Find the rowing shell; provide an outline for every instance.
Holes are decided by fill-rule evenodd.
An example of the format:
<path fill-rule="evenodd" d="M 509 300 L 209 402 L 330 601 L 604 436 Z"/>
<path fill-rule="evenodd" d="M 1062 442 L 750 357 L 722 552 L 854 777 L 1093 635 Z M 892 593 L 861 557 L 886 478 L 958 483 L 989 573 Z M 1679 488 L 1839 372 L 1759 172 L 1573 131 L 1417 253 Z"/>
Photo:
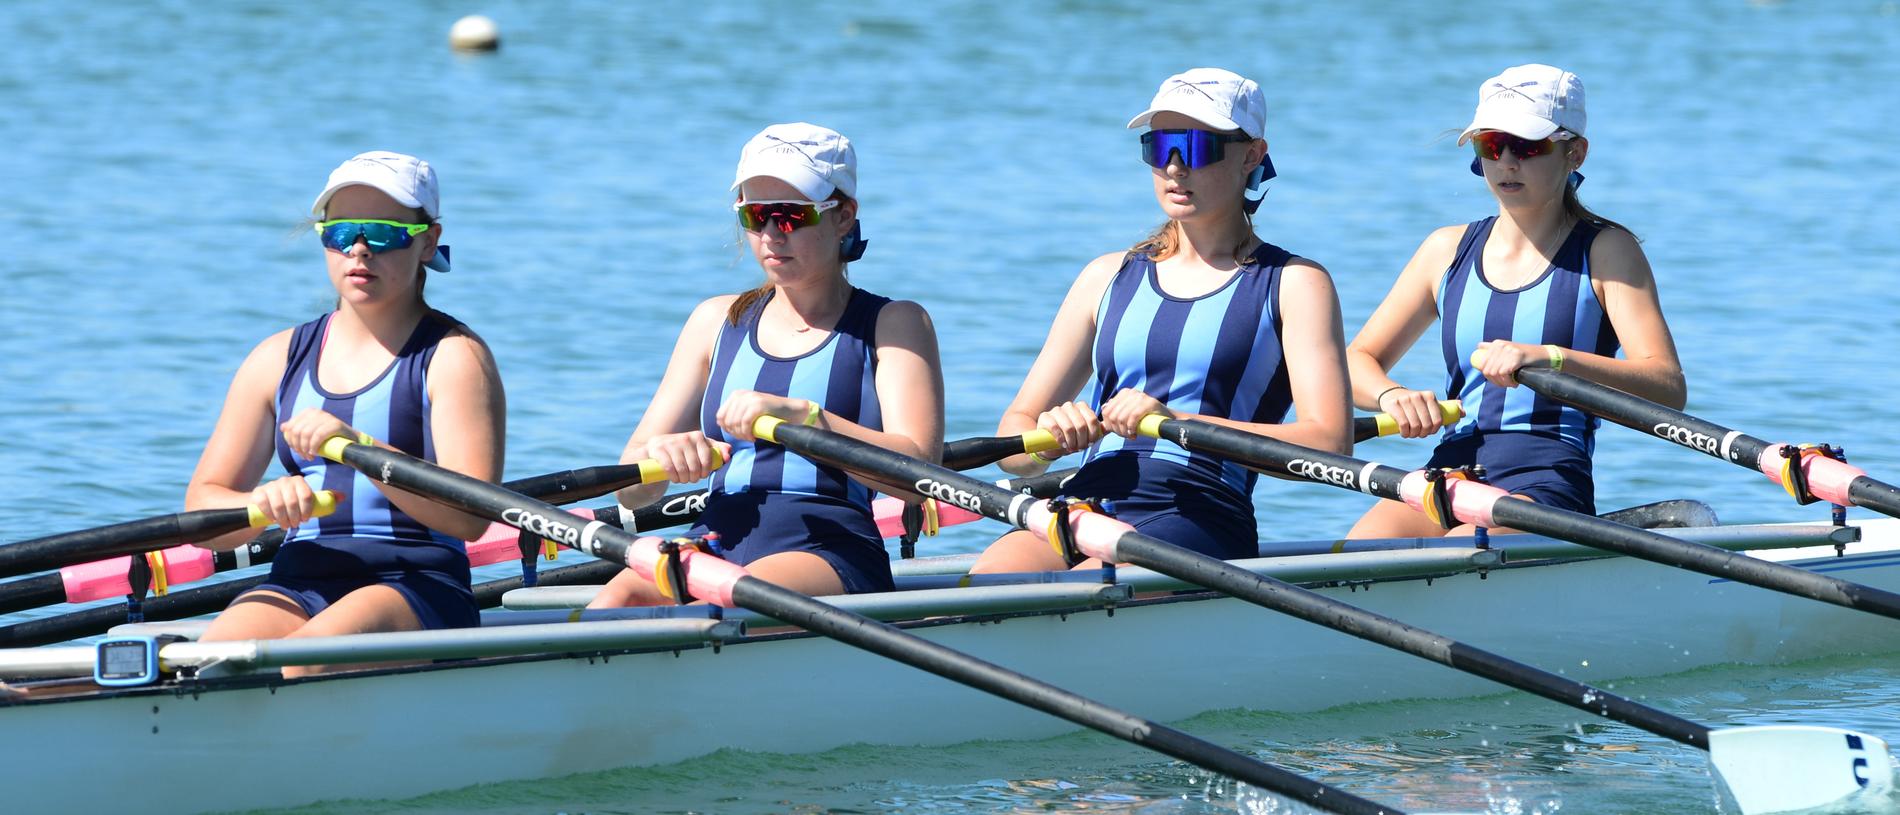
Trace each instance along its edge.
<path fill-rule="evenodd" d="M 475 784 L 680 761 L 724 748 L 800 754 L 856 743 L 915 745 L 1045 737 L 1070 725 L 830 641 L 780 629 L 753 614 L 693 608 L 674 620 L 550 610 L 491 613 L 480 630 L 249 643 L 168 645 L 166 660 L 216 662 L 218 677 L 112 691 L 69 679 L 15 683 L 25 694 L 0 703 L 0 732 L 31 746 L 0 765 L 10 813 L 101 811 L 163 803 L 166 810 L 192 811 L 293 805 L 338 797 L 399 798 Z M 1531 536 L 1499 536 L 1491 552 L 1447 543 L 1241 561 L 1252 569 L 1350 596 L 1353 603 L 1591 682 L 1667 674 L 1719 663 L 1766 665 L 1833 655 L 1900 653 L 1900 627 L 1890 620 Z M 1206 593 L 1131 598 L 1181 586 L 1141 569 L 1120 569 L 1114 586 L 1061 575 L 1036 583 L 914 590 L 834 600 L 871 617 L 906 619 L 912 632 L 1162 721 L 1227 707 L 1299 712 L 1353 703 L 1493 694 L 1497 685 Z M 1900 520 L 1861 526 L 1863 540 L 1831 527 L 1716 527 L 1671 533 L 1891 589 L 1900 589 Z M 425 666 L 290 680 L 245 668 L 368 656 L 473 657 Z M 0 676 L 57 674 L 71 647 L 0 651 Z M 906 568 L 905 585 L 949 585 L 970 580 L 932 575 L 929 560 Z M 734 690 L 770 678 L 770 694 Z"/>

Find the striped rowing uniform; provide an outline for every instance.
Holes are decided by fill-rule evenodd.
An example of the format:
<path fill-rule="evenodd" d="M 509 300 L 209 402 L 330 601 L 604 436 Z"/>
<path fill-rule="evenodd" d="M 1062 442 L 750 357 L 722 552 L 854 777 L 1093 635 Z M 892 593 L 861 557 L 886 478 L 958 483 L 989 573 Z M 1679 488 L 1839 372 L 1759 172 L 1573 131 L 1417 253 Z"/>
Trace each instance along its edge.
<path fill-rule="evenodd" d="M 287 472 L 302 474 L 313 489 L 335 490 L 346 497 L 334 514 L 292 529 L 274 561 L 269 579 L 257 589 L 277 592 L 295 599 L 311 617 L 353 590 L 375 584 L 389 584 L 405 597 L 425 628 L 468 627 L 480 624 L 470 585 L 470 568 L 464 542 L 430 529 L 394 505 L 365 475 L 346 465 L 319 458 L 303 458 L 289 449 L 280 432 L 275 439 L 276 454 Z M 347 424 L 403 452 L 433 462 L 436 456 L 430 425 L 427 371 L 441 339 L 462 323 L 447 315 L 432 310 L 421 320 L 389 366 L 369 384 L 351 393 L 335 393 L 321 386 L 317 373 L 332 313 L 299 326 L 293 331 L 284 374 L 274 396 L 278 421 L 285 421 L 310 408 L 321 408 Z"/>
<path fill-rule="evenodd" d="M 759 346 L 756 327 L 770 294 L 745 312 L 737 325 L 725 320 L 716 339 L 701 411 L 701 430 L 708 439 L 732 444 L 731 460 L 713 475 L 707 502 L 692 535 L 716 532 L 729 560 L 743 565 L 768 555 L 792 551 L 808 552 L 825 560 L 838 573 L 847 593 L 893 590 L 890 564 L 871 512 L 871 491 L 838 468 L 815 463 L 774 444 L 761 445 L 728 437 L 716 422 L 717 411 L 734 393 L 748 390 L 816 402 L 830 413 L 873 430 L 883 429 L 875 384 L 875 329 L 879 312 L 890 299 L 855 288 L 830 336 L 813 349 L 795 357 L 772 356 Z"/>
<path fill-rule="evenodd" d="M 1098 305 L 1093 363 L 1097 373 L 1089 404 L 1096 410 L 1124 388 L 1138 389 L 1177 411 L 1257 423 L 1282 423 L 1293 403 L 1281 338 L 1283 323 L 1278 302 L 1283 268 L 1294 256 L 1277 246 L 1263 243 L 1220 289 L 1192 299 L 1174 296 L 1161 289 L 1155 264 L 1147 253 L 1129 252 Z M 1258 536 L 1250 497 L 1257 475 L 1244 467 L 1146 438 L 1130 439 L 1108 434 L 1089 449 L 1082 468 L 1064 489 L 1074 497 L 1110 499 L 1114 514 L 1146 534 L 1212 556 L 1230 559 L 1258 556 Z"/>
<path fill-rule="evenodd" d="M 1484 274 L 1482 252 L 1496 222 L 1495 216 L 1469 224 L 1435 296 L 1441 319 L 1440 341 L 1448 376 L 1446 391 L 1463 401 L 1466 416 L 1446 429 L 1428 467 L 1482 463 L 1492 484 L 1543 503 L 1594 514 L 1594 489 L 1589 466 L 1598 419 L 1526 388 L 1504 388 L 1489 382 L 1470 364 L 1470 354 L 1484 341 L 1500 339 L 1614 356 L 1621 346 L 1593 287 L 1588 254 L 1601 227 L 1581 221 L 1572 230 L 1543 274 L 1528 284 L 1509 291 L 1494 288 Z"/>

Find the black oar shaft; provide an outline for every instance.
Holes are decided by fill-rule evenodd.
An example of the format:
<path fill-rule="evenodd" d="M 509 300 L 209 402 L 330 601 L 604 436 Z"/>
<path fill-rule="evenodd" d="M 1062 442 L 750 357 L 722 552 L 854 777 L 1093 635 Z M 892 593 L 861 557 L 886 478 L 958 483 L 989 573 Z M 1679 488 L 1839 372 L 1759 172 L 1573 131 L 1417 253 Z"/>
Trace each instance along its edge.
<path fill-rule="evenodd" d="M 1137 533 L 1129 533 L 1118 541 L 1118 552 L 1128 562 L 1344 633 L 1522 690 L 1704 750 L 1708 749 L 1709 727 L 1426 630 L 1327 597 L 1274 578 L 1259 575 Z"/>
<path fill-rule="evenodd" d="M 928 641 L 901 630 L 747 576 L 733 588 L 734 604 L 962 683 L 1302 801 L 1337 813 L 1393 813 L 1397 811 L 1249 758 L 1162 725 L 1124 714 L 1075 694 Z M 568 545 L 580 545 L 604 559 L 625 561 L 636 537 L 606 524 L 574 527 L 575 517 L 553 506 L 482 481 L 392 451 L 333 439 L 325 451 L 368 476 L 475 515 L 509 524 Z"/>
<path fill-rule="evenodd" d="M 1672 538 L 1587 515 L 1522 500 L 1498 500 L 1492 510 L 1497 525 L 1548 536 L 1733 581 L 1890 617 L 1900 620 L 1900 594 L 1701 544 Z M 1315 450 L 1255 434 L 1195 421 L 1161 420 L 1160 436 L 1192 450 L 1201 450 L 1266 471 L 1403 501 L 1399 486 L 1406 472 L 1344 455 Z"/>
<path fill-rule="evenodd" d="M 250 523 L 250 510 L 240 508 L 185 512 L 43 537 L 0 546 L 0 578 L 56 568 L 76 562 L 140 553 L 179 544 L 202 540 L 247 527 Z"/>
<path fill-rule="evenodd" d="M 1606 386 L 1571 375 L 1540 368 L 1521 369 L 1516 376 L 1522 384 L 1547 397 L 1636 430 L 1760 473 L 1765 459 L 1780 455 L 1781 444 L 1770 442 Z M 1900 488 L 1861 474 L 1848 485 L 1847 497 L 1853 505 L 1900 518 Z"/>
<path fill-rule="evenodd" d="M 1708 749 L 1706 726 L 1356 607 L 1276 579 L 1260 575 L 1129 530 L 1119 538 L 1118 553 L 1129 562 L 1187 582 L 1212 588 L 1252 603 L 1514 687 L 1702 749 Z M 773 431 L 778 442 L 813 459 L 881 478 L 913 483 L 943 499 L 953 500 L 973 511 L 1024 529 L 1028 502 L 976 479 L 814 428 L 780 425 Z M 1192 432 L 1198 427 L 1175 429 Z"/>

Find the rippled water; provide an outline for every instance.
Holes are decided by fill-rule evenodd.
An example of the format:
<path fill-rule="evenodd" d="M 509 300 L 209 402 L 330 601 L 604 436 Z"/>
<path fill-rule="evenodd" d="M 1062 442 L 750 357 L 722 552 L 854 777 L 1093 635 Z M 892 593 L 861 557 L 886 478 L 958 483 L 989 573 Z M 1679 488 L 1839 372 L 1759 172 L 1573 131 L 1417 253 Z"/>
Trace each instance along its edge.
<path fill-rule="evenodd" d="M 1505 65 L 1537 59 L 1573 68 L 1588 82 L 1592 141 L 1585 201 L 1644 236 L 1691 383 L 1691 411 L 1772 440 L 1837 442 L 1872 473 L 1900 473 L 1900 444 L 1888 420 L 1900 388 L 1900 237 L 1892 207 L 1900 115 L 1900 6 L 1891 0 L 1827 3 L 1489 4 L 1006 2 L 789 6 L 488 2 L 506 41 L 495 56 L 457 57 L 442 42 L 462 4 L 432 2 L 360 8 L 260 2 L 105 4 L 13 0 L 0 15 L 0 234 L 9 237 L 0 280 L 0 540 L 173 511 L 233 369 L 259 338 L 318 313 L 332 297 L 300 217 L 331 166 L 364 148 L 414 151 L 438 166 L 457 271 L 431 282 L 431 302 L 471 323 L 494 346 L 510 393 L 509 477 L 613 460 L 652 390 L 681 320 L 699 298 L 751 285 L 759 272 L 739 254 L 724 197 L 737 147 L 766 122 L 805 119 L 838 127 L 859 145 L 869 257 L 852 270 L 860 285 L 927 304 L 943 338 L 951 437 L 987 433 L 1019 382 L 1059 297 L 1085 260 L 1137 240 L 1158 218 L 1124 123 L 1165 75 L 1196 64 L 1220 64 L 1260 79 L 1269 103 L 1268 135 L 1280 173 L 1259 222 L 1264 237 L 1326 263 L 1337 279 L 1350 335 L 1430 228 L 1489 215 L 1493 205 L 1446 134 L 1465 124 L 1476 83 Z M 1087 736 L 1042 743 L 924 751 L 848 750 L 817 757 L 720 756 L 697 766 L 490 788 L 419 807 L 499 811 L 1259 811 L 1205 776 Z M 1631 734 L 1573 733 L 1564 716 L 1491 701 L 1384 707 L 1293 719 L 1220 714 L 1193 725 L 1362 791 L 1412 803 L 1449 791 L 1522 802 L 1525 811 L 1708 811 L 1698 759 Z M 1606 507 L 1679 496 L 1707 500 L 1729 521 L 1812 519 L 1757 476 L 1611 427 L 1598 446 L 1599 494 Z M 1700 674 L 1669 697 L 1693 710 L 1769 717 L 1814 709 L 1891 727 L 1900 685 L 1883 660 L 1784 671 Z M 1367 501 L 1317 486 L 1267 483 L 1256 497 L 1267 534 L 1300 539 L 1336 535 Z M 1400 368 L 1407 382 L 1438 382 L 1436 353 L 1422 346 Z M 932 551 L 974 551 L 993 533 L 967 528 L 934 540 Z M 1381 441 L 1359 452 L 1399 464 L 1421 461 L 1425 448 Z"/>

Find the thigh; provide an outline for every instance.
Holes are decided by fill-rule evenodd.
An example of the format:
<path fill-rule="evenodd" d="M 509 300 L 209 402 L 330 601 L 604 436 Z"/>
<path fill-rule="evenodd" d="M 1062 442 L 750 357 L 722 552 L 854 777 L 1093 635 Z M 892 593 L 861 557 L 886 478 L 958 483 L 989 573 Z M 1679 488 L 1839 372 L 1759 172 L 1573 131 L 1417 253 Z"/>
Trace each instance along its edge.
<path fill-rule="evenodd" d="M 351 591 L 311 619 L 291 637 L 324 636 L 375 632 L 419 630 L 423 625 L 405 595 L 392 586 L 378 583 Z"/>
<path fill-rule="evenodd" d="M 1443 527 L 1427 518 L 1425 514 L 1402 502 L 1391 500 L 1379 500 L 1344 536 L 1349 539 L 1403 538 L 1407 537 L 1420 538 L 1444 537 L 1448 532 Z"/>
<path fill-rule="evenodd" d="M 785 551 L 761 557 L 748 563 L 745 568 L 754 577 L 808 595 L 834 595 L 845 593 L 845 586 L 837 571 L 828 561 L 816 554 L 804 551 Z"/>
<path fill-rule="evenodd" d="M 1047 542 L 1030 532 L 1019 530 L 1005 535 L 990 545 L 980 556 L 976 563 L 970 570 L 971 574 L 1058 571 L 1068 568 L 1062 559 Z"/>
<path fill-rule="evenodd" d="M 291 635 L 309 621 L 300 604 L 283 594 L 266 590 L 246 592 L 218 615 L 199 640 L 205 642 L 250 639 L 274 639 Z"/>

